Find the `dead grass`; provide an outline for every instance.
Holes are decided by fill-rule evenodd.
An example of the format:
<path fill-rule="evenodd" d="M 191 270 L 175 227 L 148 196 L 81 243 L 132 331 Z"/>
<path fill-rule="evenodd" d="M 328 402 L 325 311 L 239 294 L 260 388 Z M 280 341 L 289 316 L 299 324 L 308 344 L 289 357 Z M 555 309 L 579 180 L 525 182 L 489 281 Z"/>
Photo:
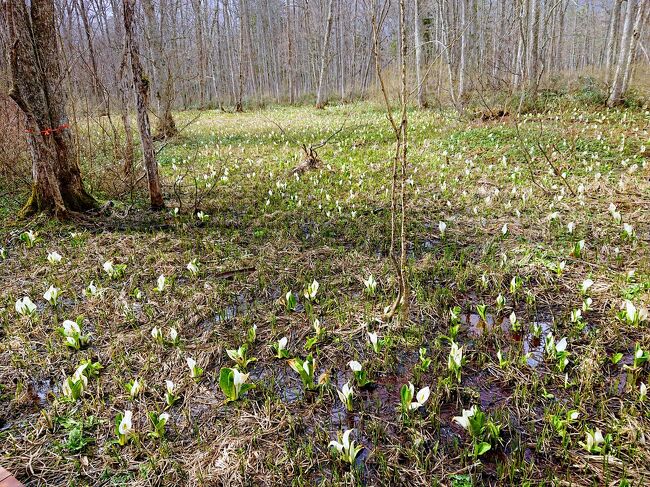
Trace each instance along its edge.
<path fill-rule="evenodd" d="M 387 258 L 389 133 L 381 114 L 365 104 L 316 110 L 275 108 L 260 114 L 206 113 L 177 141 L 161 153 L 170 205 L 178 205 L 171 186 L 177 174 L 187 174 L 180 188 L 181 216 L 151 214 L 120 201 L 113 215 L 99 218 L 96 225 L 74 228 L 43 221 L 4 223 L 8 258 L 0 263 L 0 462 L 24 482 L 35 485 L 63 485 L 72 479 L 87 485 L 455 485 L 619 485 L 622 478 L 637 486 L 648 483 L 650 409 L 638 400 L 638 383 L 650 383 L 647 365 L 637 373 L 637 386 L 617 387 L 636 343 L 650 349 L 646 325 L 631 326 L 616 318 L 624 297 L 647 306 L 650 281 L 647 246 L 650 229 L 647 156 L 640 153 L 649 140 L 647 115 L 643 110 L 603 111 L 568 106 L 520 120 L 520 138 L 510 120 L 465 124 L 444 113 L 412 112 L 413 209 L 409 230 L 410 281 L 413 287 L 410 323 L 380 323 L 381 309 L 391 301 L 395 285 Z M 243 344 L 250 326 L 257 325 L 257 337 L 248 354 L 258 359 L 248 367 L 256 387 L 238 402 L 226 404 L 218 383 L 219 370 L 233 365 L 225 351 Z M 304 357 L 314 318 L 319 318 L 327 333 L 312 349 L 317 359 L 316 377 L 326 372 L 332 385 L 308 393 L 284 360 L 274 359 L 270 344 L 286 335 L 291 356 Z M 456 340 L 466 348 L 461 384 L 448 380 L 449 308 L 459 305 L 466 316 L 485 302 L 496 325 L 478 333 L 465 316 Z M 475 404 L 502 426 L 502 443 L 478 459 L 472 457 L 469 435 L 451 419 Z M 353 111 L 347 130 L 320 152 L 324 167 L 297 178 L 289 174 L 300 155 L 299 142 L 319 140 Z M 61 384 L 85 357 L 104 366 L 78 402 L 62 401 Z M 543 352 L 544 341 L 530 337 L 533 323 L 542 321 L 557 338 L 568 336 L 570 359 L 566 377 Z M 363 362 L 375 385 L 356 394 L 353 413 L 346 413 L 334 390 L 352 378 L 348 360 Z M 348 427 L 364 448 L 355 469 L 335 460 L 327 443 Z M 403 419 L 398 411 L 401 386 L 410 381 L 433 390 L 426 407 Z M 66 348 L 55 330 L 63 320 L 80 316 L 92 342 L 80 352 Z M 123 448 L 115 444 L 114 417 L 127 408 L 133 411 L 137 439 Z M 581 448 L 587 429 L 613 434 L 606 460 Z M 211 216 L 201 224 L 192 213 L 194 177 L 213 171 L 199 208 Z M 590 292 L 594 304 L 581 323 L 571 322 L 570 312 L 583 304 L 578 288 L 587 276 L 595 282 Z M 149 439 L 147 412 L 165 410 L 171 415 L 164 440 Z M 551 425 L 551 416 L 579 410 L 580 418 L 569 426 L 565 445 Z M 152 327 L 179 330 L 180 346 L 157 344 L 150 334 Z M 16 316 L 14 302 L 27 294 L 40 308 L 33 320 Z M 575 198 L 553 173 L 537 146 L 538 140 L 568 177 Z M 607 210 L 613 202 L 637 236 L 627 240 Z M 368 346 L 368 329 L 393 342 L 379 357 Z M 305 305 L 301 290 L 315 278 L 321 286 L 313 309 Z M 106 260 L 127 265 L 124 277 L 111 281 L 101 269 Z M 26 227 L 37 229 L 41 241 L 29 249 L 16 238 Z M 167 378 L 177 384 L 180 401 L 165 409 L 164 394 Z M 64 291 L 56 310 L 41 297 L 51 283 Z M 145 381 L 144 393 L 132 400 L 123 384 L 137 376 Z M 206 373 L 198 383 L 190 379 L 185 358 L 194 357 Z M 76 450 L 70 420 L 87 423 L 81 436 L 90 442 Z M 415 373 L 419 347 L 425 347 L 433 363 L 428 371 Z M 362 280 L 372 273 L 379 283 L 377 297 L 365 295 Z M 288 289 L 300 295 L 298 311 L 287 311 L 283 299 Z M 104 289 L 100 297 L 84 297 L 81 291 L 92 281 Z M 514 310 L 524 329 L 512 334 L 506 318 Z M 185 267 L 195 257 L 200 263 L 200 275 L 193 279 Z M 63 263 L 53 267 L 45 258 L 53 249 L 63 255 Z M 160 274 L 167 276 L 168 286 L 161 294 L 153 289 Z M 514 296 L 509 290 L 511 278 L 518 276 L 523 286 Z M 570 255 L 575 242 L 586 240 L 581 256 Z M 497 313 L 495 302 L 499 293 L 506 297 L 506 307 Z M 279 134 L 269 117 L 283 122 L 288 134 Z M 510 363 L 501 367 L 495 353 L 500 349 Z M 625 356 L 616 366 L 608 358 L 618 351 Z M 446 236 L 440 237 L 438 221 L 447 221 Z M 560 276 L 555 269 L 561 260 L 567 264 Z M 533 351 L 533 363 L 521 356 Z"/>

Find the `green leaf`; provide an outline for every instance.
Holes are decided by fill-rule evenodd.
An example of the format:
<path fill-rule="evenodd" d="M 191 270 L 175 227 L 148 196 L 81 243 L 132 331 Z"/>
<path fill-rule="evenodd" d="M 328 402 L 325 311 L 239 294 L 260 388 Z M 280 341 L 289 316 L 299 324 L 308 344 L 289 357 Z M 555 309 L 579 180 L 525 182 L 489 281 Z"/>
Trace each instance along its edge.
<path fill-rule="evenodd" d="M 400 391 L 401 401 L 401 402 L 404 407 L 408 407 L 412 401 L 412 397 L 409 386 L 405 384 L 406 385 L 403 385 Z"/>
<path fill-rule="evenodd" d="M 480 444 L 475 445 L 475 456 L 477 457 L 482 455 L 489 451 L 491 449 L 491 445 L 489 443 L 485 442 L 478 443 Z"/>
<path fill-rule="evenodd" d="M 224 394 L 229 401 L 235 401 L 237 398 L 237 396 L 234 384 L 234 373 L 233 369 L 229 368 L 222 368 L 220 372 L 219 383 L 221 389 Z"/>
<path fill-rule="evenodd" d="M 314 337 L 310 337 L 306 340 L 305 349 L 308 350 L 309 350 L 318 342 L 319 338 L 318 336 L 312 336 Z"/>

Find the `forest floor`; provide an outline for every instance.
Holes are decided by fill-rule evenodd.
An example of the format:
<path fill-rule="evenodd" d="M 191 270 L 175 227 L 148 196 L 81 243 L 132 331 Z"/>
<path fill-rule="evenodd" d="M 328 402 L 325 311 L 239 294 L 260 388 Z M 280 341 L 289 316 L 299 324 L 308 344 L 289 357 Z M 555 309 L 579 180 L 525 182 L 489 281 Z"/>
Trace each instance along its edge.
<path fill-rule="evenodd" d="M 565 100 L 544 112 L 515 119 L 467 120 L 431 111 L 410 111 L 408 246 L 408 276 L 412 291 L 409 322 L 381 321 L 382 312 L 395 296 L 395 280 L 389 257 L 392 134 L 384 113 L 365 103 L 326 108 L 274 108 L 237 115 L 211 111 L 177 113 L 177 124 L 192 123 L 160 152 L 169 211 L 153 214 L 144 209 L 146 201 L 116 202 L 112 216 L 97 216 L 97 224 L 67 225 L 40 218 L 28 222 L 5 218 L 1 231 L 5 256 L 0 265 L 0 463 L 24 483 L 35 485 L 610 485 L 649 485 L 650 473 L 650 399 L 643 399 L 644 384 L 650 384 L 648 318 L 644 308 L 650 301 L 649 113 L 643 109 L 607 110 Z M 246 344 L 249 364 L 239 363 L 255 387 L 229 403 L 220 386 L 220 370 L 236 366 L 227 352 Z M 300 142 L 317 143 L 346 123 L 319 154 L 323 164 L 296 177 L 291 171 L 301 160 Z M 351 438 L 363 448 L 351 466 L 327 444 L 352 427 Z M 431 392 L 423 406 L 402 412 L 399 389 L 410 382 Z M 315 357 L 314 391 L 309 391 L 287 359 Z M 75 350 L 57 330 L 65 320 L 77 320 L 88 343 Z M 115 421 L 127 410 L 133 411 L 132 427 L 119 444 Z M 162 439 L 153 434 L 151 412 L 170 414 Z M 347 363 L 359 361 L 371 382 L 361 389 Z M 14 303 L 26 295 L 37 305 L 32 315 L 19 316 Z M 348 381 L 354 390 L 349 413 L 336 393 Z M 461 369 L 449 370 L 451 345 L 463 346 Z M 105 168 L 99 157 L 83 165 L 90 181 Z M 42 295 L 52 285 L 61 291 L 56 305 L 49 304 Z M 286 357 L 276 359 L 272 345 L 287 337 Z M 476 406 L 468 432 L 456 417 Z M 77 367 L 87 359 L 102 366 L 97 372 L 90 366 L 73 380 Z M 174 382 L 174 405 L 166 404 L 166 379 Z M 302 293 L 316 279 L 320 285 L 312 301 Z M 188 356 L 204 371 L 191 379 Z M 378 352 L 372 349 L 367 332 L 378 333 Z M 371 274 L 377 282 L 375 293 L 363 283 Z M 67 378 L 81 389 L 69 392 L 62 387 Z M 171 327 L 179 332 L 175 343 L 168 337 Z M 144 387 L 129 388 L 136 378 Z"/>

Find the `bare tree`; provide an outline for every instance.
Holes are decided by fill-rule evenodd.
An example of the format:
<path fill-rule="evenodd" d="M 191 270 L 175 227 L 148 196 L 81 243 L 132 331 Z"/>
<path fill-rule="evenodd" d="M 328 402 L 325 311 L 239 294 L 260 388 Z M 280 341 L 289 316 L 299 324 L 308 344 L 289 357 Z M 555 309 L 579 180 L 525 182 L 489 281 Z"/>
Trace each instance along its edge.
<path fill-rule="evenodd" d="M 174 86 L 172 70 L 166 50 L 164 40 L 165 12 L 161 9 L 159 21 L 152 0 L 141 0 L 146 19 L 145 23 L 150 44 L 151 44 L 152 60 L 155 76 L 156 95 L 158 102 L 156 139 L 165 139 L 177 135 L 177 129 L 172 114 L 172 109 L 174 97 Z"/>
<path fill-rule="evenodd" d="M 614 64 L 616 57 L 616 48 L 618 45 L 618 41 L 620 26 L 620 20 L 623 0 L 614 0 L 614 4 L 612 8 L 608 32 L 606 51 L 605 56 L 606 56 L 605 65 L 605 83 L 610 84 L 612 73 L 612 65 Z"/>
<path fill-rule="evenodd" d="M 422 19 L 421 21 L 420 4 L 421 0 L 414 0 L 414 34 L 415 56 L 416 73 L 417 93 L 417 98 L 418 106 L 422 108 L 425 106 L 424 93 L 424 81 L 422 77 L 422 51 L 423 45 L 421 29 Z"/>
<path fill-rule="evenodd" d="M 4 20 L 10 46 L 9 59 L 12 86 L 10 96 L 25 115 L 31 153 L 33 183 L 31 196 L 22 211 L 23 216 L 43 211 L 52 211 L 60 218 L 65 218 L 72 212 L 82 212 L 95 208 L 96 202 L 84 189 L 79 167 L 74 155 L 75 151 L 66 110 L 66 94 L 63 81 L 65 73 L 61 68 L 55 20 L 54 0 L 32 0 L 27 3 L 23 0 L 3 0 Z"/>
<path fill-rule="evenodd" d="M 617 59 L 616 67 L 609 96 L 606 104 L 611 107 L 622 103 L 625 91 L 625 81 L 629 76 L 629 71 L 631 66 L 633 47 L 634 28 L 635 18 L 638 13 L 636 0 L 627 0 L 625 19 L 622 34 L 620 41 L 620 47 Z M 643 6 L 646 0 L 641 0 Z"/>
<path fill-rule="evenodd" d="M 333 6 L 334 0 L 329 0 L 328 13 L 325 33 L 323 43 L 321 54 L 321 61 L 317 93 L 316 107 L 320 109 L 324 108 L 323 93 L 323 88 L 325 72 L 327 67 L 329 57 L 329 47 L 333 21 Z"/>
<path fill-rule="evenodd" d="M 372 95 L 374 63 L 372 28 L 368 13 L 371 0 L 141 0 L 135 10 L 136 20 L 144 18 L 143 29 L 136 30 L 144 70 L 151 75 L 151 96 L 156 140 L 173 136 L 177 131 L 172 114 L 175 108 L 229 104 L 240 110 L 247 103 L 269 99 L 295 101 L 313 94 L 321 108 L 335 91 L 343 100 Z M 540 86 L 589 72 L 591 76 L 601 74 L 610 87 L 620 64 L 619 91 L 632 84 L 637 65 L 650 63 L 647 53 L 650 37 L 642 15 L 635 15 L 628 31 L 630 43 L 620 58 L 628 2 L 647 12 L 647 0 L 614 0 L 595 2 L 568 0 L 521 0 L 497 2 L 493 0 L 414 0 L 405 2 L 408 22 L 407 35 L 415 46 L 407 53 L 409 74 L 418 85 L 413 97 L 421 107 L 426 103 L 427 82 L 442 103 L 450 101 L 459 109 L 489 92 L 518 89 L 534 98 Z M 119 17 L 121 0 L 56 0 L 60 49 L 67 62 L 65 76 L 74 106 L 97 99 L 107 109 L 121 103 L 122 89 L 115 72 L 121 61 L 119 46 L 115 45 L 114 19 Z M 389 1 L 380 36 L 387 84 L 398 83 L 401 60 L 398 0 Z"/>
<path fill-rule="evenodd" d="M 146 171 L 148 179 L 148 184 L 152 210 L 158 210 L 164 208 L 160 179 L 148 114 L 149 82 L 145 75 L 140 61 L 139 48 L 135 37 L 134 14 L 134 8 L 135 0 L 123 0 L 123 17 L 125 33 L 125 49 L 130 58 L 138 122 Z"/>
<path fill-rule="evenodd" d="M 391 234 L 389 252 L 389 256 L 394 266 L 398 285 L 398 295 L 385 313 L 385 319 L 391 319 L 399 307 L 403 323 L 408 319 L 410 290 L 406 273 L 407 242 L 406 227 L 406 178 L 408 149 L 407 86 L 407 54 L 405 8 L 404 0 L 400 0 L 399 4 L 400 14 L 400 51 L 401 57 L 400 121 L 395 118 L 382 72 L 380 53 L 380 32 L 386 12 L 383 8 L 378 9 L 376 0 L 371 5 L 371 20 L 376 73 L 385 105 L 387 116 L 392 128 L 396 143 L 392 166 L 391 209 Z M 397 231 L 397 220 L 399 214 L 400 220 L 400 249 L 399 261 L 396 253 Z M 398 210 L 398 197 L 400 201 Z"/>

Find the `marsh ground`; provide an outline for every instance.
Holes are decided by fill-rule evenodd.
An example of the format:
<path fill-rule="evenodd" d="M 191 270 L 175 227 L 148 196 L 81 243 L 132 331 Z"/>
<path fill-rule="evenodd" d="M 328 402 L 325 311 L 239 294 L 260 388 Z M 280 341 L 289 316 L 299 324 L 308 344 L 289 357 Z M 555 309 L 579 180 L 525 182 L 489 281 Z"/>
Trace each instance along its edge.
<path fill-rule="evenodd" d="M 344 105 L 319 111 L 308 108 L 271 108 L 251 113 L 179 112 L 179 123 L 190 122 L 179 139 L 164 146 L 160 153 L 169 210 L 179 207 L 178 215 L 147 213 L 138 193 L 118 199 L 112 215 L 97 217 L 97 224 L 61 225 L 42 218 L 27 222 L 5 218 L 2 243 L 7 255 L 0 263 L 0 462 L 26 484 L 45 485 L 647 485 L 650 480 L 650 400 L 641 401 L 641 383 L 649 384 L 648 364 L 634 363 L 635 346 L 649 351 L 650 339 L 642 312 L 650 286 L 649 112 L 645 109 L 605 110 L 563 98 L 539 113 L 490 121 L 460 120 L 456 115 L 417 110 L 410 113 L 408 250 L 409 280 L 413 290 L 409 322 L 381 322 L 382 311 L 394 295 L 395 284 L 388 256 L 392 138 L 384 113 L 368 104 Z M 245 343 L 251 326 L 258 328 L 247 354 L 258 359 L 246 367 L 255 386 L 238 401 L 227 404 L 219 386 L 219 369 L 235 365 L 226 352 Z M 303 358 L 317 318 L 325 332 L 310 349 L 316 360 L 316 377 L 327 374 L 329 384 L 309 393 L 285 359 L 276 359 L 270 345 L 286 335 L 289 355 Z M 502 429 L 487 453 L 475 457 L 472 437 L 452 418 L 475 405 Z M 64 398 L 62 383 L 88 357 L 103 366 L 76 402 Z M 290 172 L 300 161 L 300 142 L 319 142 L 345 123 L 343 130 L 319 151 L 323 166 L 296 177 Z M 109 192 L 98 183 L 113 170 L 108 153 L 99 141 L 83 166 L 95 193 Z M 353 468 L 335 458 L 327 443 L 349 427 L 364 448 Z M 334 390 L 353 380 L 349 360 L 362 362 L 373 384 L 363 390 L 355 386 L 352 412 L 347 413 Z M 432 388 L 426 406 L 405 416 L 399 410 L 401 385 Z M 65 319 L 78 319 L 91 342 L 78 351 L 66 346 L 57 329 Z M 115 444 L 115 417 L 132 409 L 135 435 L 125 447 Z M 568 365 L 561 371 L 556 356 L 544 350 L 548 334 L 567 339 Z M 464 348 L 461 383 L 452 378 L 447 364 L 452 340 Z M 171 414 L 164 439 L 151 438 L 148 411 Z M 32 318 L 17 315 L 14 302 L 28 295 L 38 307 Z M 171 408 L 165 405 L 165 379 L 174 381 L 179 399 Z M 122 276 L 110 279 L 102 268 L 105 261 L 127 265 Z M 186 358 L 194 358 L 205 371 L 200 381 L 191 380 Z M 302 291 L 315 279 L 321 284 L 315 302 L 307 303 Z M 51 284 L 63 291 L 56 308 L 42 297 Z M 144 391 L 132 399 L 124 385 L 137 377 L 144 382 Z M 388 341 L 379 354 L 368 344 L 368 330 Z M 626 299 L 637 308 L 639 319 L 628 320 L 619 312 Z M 600 429 L 606 441 L 586 449 L 587 433 Z M 372 274 L 378 283 L 374 297 L 365 292 L 363 280 Z M 37 233 L 37 242 L 30 248 L 18 236 L 29 229 Z M 299 298 L 296 310 L 288 310 L 284 298 L 290 289 Z M 179 345 L 167 343 L 171 327 L 178 329 Z M 101 290 L 93 297 L 82 292 L 92 281 Z M 420 365 L 419 348 L 432 360 L 429 369 Z M 152 339 L 152 327 L 161 328 L 165 344 Z M 193 277 L 185 266 L 196 258 L 199 274 Z M 46 256 L 56 250 L 63 260 L 54 266 Z M 154 290 L 160 274 L 167 279 L 163 292 Z M 193 213 L 196 208 L 209 216 L 202 223 Z M 587 278 L 594 283 L 585 293 L 579 289 Z M 476 308 L 487 304 L 485 321 Z M 576 314 L 590 297 L 589 309 Z M 6 216 L 16 209 L 7 201 Z"/>

